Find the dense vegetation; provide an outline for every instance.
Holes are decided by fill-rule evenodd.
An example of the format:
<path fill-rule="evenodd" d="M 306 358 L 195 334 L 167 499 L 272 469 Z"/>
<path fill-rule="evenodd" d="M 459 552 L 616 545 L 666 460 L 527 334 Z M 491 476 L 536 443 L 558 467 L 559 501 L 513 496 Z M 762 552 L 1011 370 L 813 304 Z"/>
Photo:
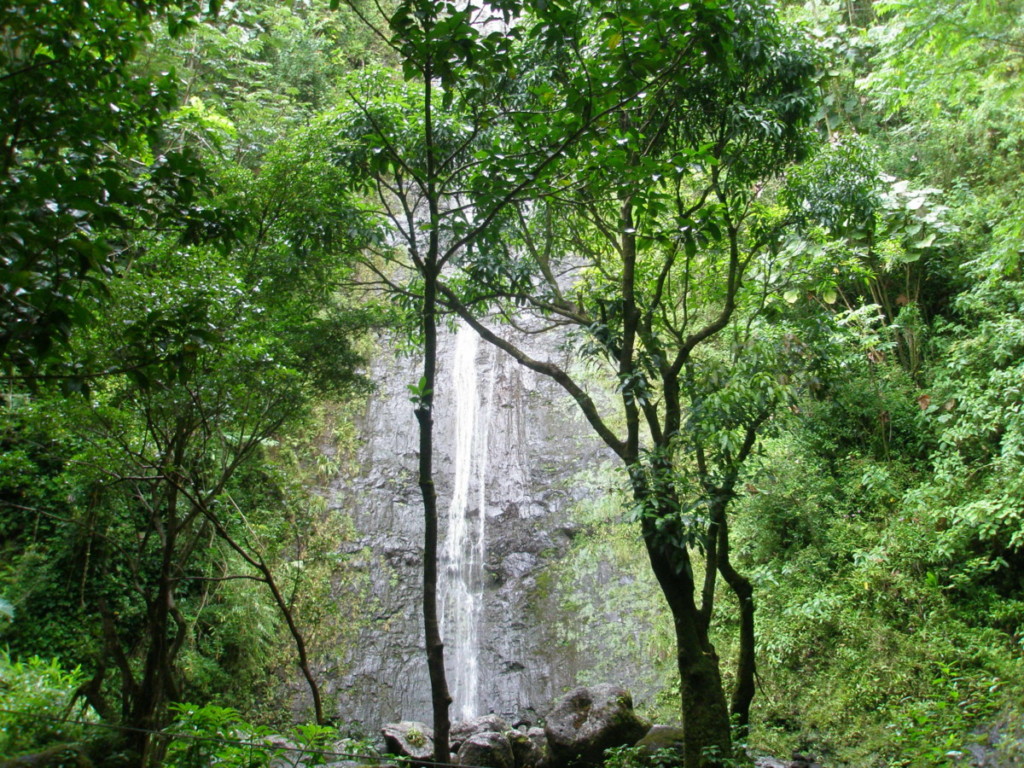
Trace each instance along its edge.
<path fill-rule="evenodd" d="M 647 635 L 621 653 L 651 657 L 651 714 L 688 723 L 687 768 L 711 756 L 812 751 L 836 766 L 954 765 L 969 743 L 1000 727 L 1012 753 L 1024 679 L 1024 292 L 1021 189 L 1024 177 L 1024 10 L 1018 0 L 916 0 L 768 5 L 754 2 L 499 2 L 480 10 L 426 0 L 380 3 L 70 1 L 0 7 L 0 351 L 4 375 L 0 446 L 0 756 L 111 733 L 61 718 L 133 728 L 92 748 L 109 764 L 184 765 L 210 758 L 147 731 L 219 732 L 236 715 L 283 730 L 279 671 L 297 665 L 307 684 L 310 725 L 294 738 L 315 743 L 330 717 L 311 658 L 354 630 L 324 606 L 329 593 L 358 604 L 363 586 L 335 547 L 350 531 L 326 514 L 318 486 L 348 454 L 349 417 L 372 382 L 363 377 L 371 332 L 390 327 L 420 349 L 424 378 L 410 387 L 421 432 L 421 482 L 427 526 L 425 610 L 438 735 L 447 732 L 447 691 L 431 616 L 431 552 L 436 531 L 430 452 L 437 324 L 457 314 L 511 356 L 561 385 L 620 462 L 601 477 L 615 492 L 579 511 L 585 532 L 549 579 L 559 600 L 589 616 L 629 613 Z M 533 321 L 570 334 L 584 378 L 524 354 L 501 329 Z M 628 590 L 610 589 L 588 604 L 574 588 L 609 560 L 636 572 Z M 566 642 L 593 642 L 566 625 Z"/>

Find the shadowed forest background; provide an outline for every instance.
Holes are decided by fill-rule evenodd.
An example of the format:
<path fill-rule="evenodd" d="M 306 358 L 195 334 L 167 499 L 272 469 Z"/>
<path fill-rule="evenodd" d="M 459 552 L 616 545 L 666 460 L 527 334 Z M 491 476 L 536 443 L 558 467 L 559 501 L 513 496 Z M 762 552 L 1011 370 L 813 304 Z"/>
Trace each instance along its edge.
<path fill-rule="evenodd" d="M 0 6 L 0 760 L 65 744 L 87 744 L 96 765 L 237 765 L 243 757 L 153 735 L 287 734 L 293 742 L 365 754 L 380 722 L 338 722 L 341 674 L 376 619 L 369 573 L 381 566 L 329 498 L 359 471 L 361 430 L 377 392 L 400 389 L 419 467 L 404 487 L 427 534 L 414 559 L 425 567 L 425 648 L 433 653 L 430 567 L 438 531 L 431 431 L 442 418 L 438 345 L 459 326 L 552 386 L 551 403 L 607 452 L 558 486 L 573 498 L 571 533 L 526 596 L 587 683 L 613 682 L 624 667 L 644 692 L 636 704 L 647 718 L 688 728 L 680 766 L 744 764 L 747 755 L 816 754 L 823 765 L 859 767 L 971 765 L 973 744 L 995 765 L 1023 765 L 1024 637 L 1024 9 L 1017 0 L 906 0 L 827 2 L 504 0 L 483 8 L 437 2 L 62 0 Z M 392 352 L 406 360 L 399 384 L 374 378 Z"/>

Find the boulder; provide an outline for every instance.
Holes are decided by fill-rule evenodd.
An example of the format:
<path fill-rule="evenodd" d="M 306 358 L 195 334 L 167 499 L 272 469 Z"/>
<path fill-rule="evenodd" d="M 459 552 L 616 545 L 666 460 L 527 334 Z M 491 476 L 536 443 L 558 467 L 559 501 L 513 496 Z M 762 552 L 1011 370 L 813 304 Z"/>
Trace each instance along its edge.
<path fill-rule="evenodd" d="M 279 735 L 271 735 L 258 740 L 264 747 L 272 749 L 274 753 L 269 762 L 269 768 L 304 768 L 305 764 L 301 759 L 304 751 L 295 743 L 290 741 Z"/>
<path fill-rule="evenodd" d="M 684 748 L 684 732 L 681 727 L 664 725 L 653 725 L 644 736 L 635 744 L 641 751 L 643 755 L 650 757 L 659 752 L 669 751 L 677 753 L 682 757 Z"/>
<path fill-rule="evenodd" d="M 604 750 L 611 747 L 632 746 L 646 734 L 650 726 L 634 713 L 630 694 L 618 686 L 603 684 L 591 687 L 580 687 L 562 697 L 548 716 L 545 732 L 553 761 L 560 763 L 596 766 L 601 765 Z"/>
<path fill-rule="evenodd" d="M 489 714 L 455 723 L 451 727 L 449 739 L 452 753 L 456 753 L 463 742 L 469 737 L 478 733 L 490 732 L 503 733 L 509 730 L 508 724 L 500 716 Z"/>
<path fill-rule="evenodd" d="M 454 761 L 455 765 L 488 768 L 516 768 L 512 747 L 508 739 L 504 734 L 492 731 L 486 731 L 470 735 L 462 742 Z"/>
<path fill-rule="evenodd" d="M 548 768 L 550 757 L 546 736 L 543 728 L 531 727 L 525 730 L 516 730 L 507 734 L 510 741 L 515 759 L 516 768 Z"/>
<path fill-rule="evenodd" d="M 403 722 L 385 724 L 381 729 L 387 753 L 412 759 L 414 761 L 429 761 L 433 759 L 434 752 L 433 735 L 432 729 L 423 723 L 414 721 L 401 721 Z"/>
<path fill-rule="evenodd" d="M 519 710 L 511 726 L 516 729 L 528 729 L 535 726 L 540 719 L 536 710 L 531 707 Z"/>

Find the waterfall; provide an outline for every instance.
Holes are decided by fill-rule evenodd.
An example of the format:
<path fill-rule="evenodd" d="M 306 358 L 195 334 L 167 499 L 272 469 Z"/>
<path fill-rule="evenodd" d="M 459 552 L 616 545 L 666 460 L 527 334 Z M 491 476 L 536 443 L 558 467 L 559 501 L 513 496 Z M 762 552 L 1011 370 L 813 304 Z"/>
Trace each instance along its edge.
<path fill-rule="evenodd" d="M 486 509 L 486 477 L 488 453 L 488 428 L 494 381 L 494 365 L 490 366 L 490 374 L 483 393 L 478 387 L 480 378 L 477 362 L 479 338 L 473 330 L 461 323 L 456 337 L 452 377 L 452 389 L 455 405 L 455 437 L 452 497 L 447 516 L 447 534 L 444 547 L 440 602 L 442 635 L 445 643 L 449 685 L 453 696 L 453 718 L 466 720 L 477 714 L 479 705 L 481 624 L 483 617 Z"/>
<path fill-rule="evenodd" d="M 581 472 L 615 459 L 574 411 L 557 384 L 534 374 L 465 329 L 439 337 L 439 376 L 435 404 L 435 478 L 439 495 L 438 607 L 455 720 L 492 711 L 510 721 L 531 716 L 577 682 L 579 659 L 556 633 L 561 609 L 552 580 L 537 581 L 572 546 L 571 510 L 576 503 L 604 489 L 581 483 Z M 407 385 L 420 377 L 419 360 L 399 353 L 384 339 L 373 360 L 372 377 L 378 384 L 357 424 L 356 461 L 346 462 L 329 490 L 329 507 L 345 534 L 338 547 L 344 569 L 331 594 L 342 610 L 323 626 L 322 647 L 335 649 L 324 655 L 325 691 L 333 695 L 339 722 L 359 722 L 369 731 L 382 723 L 403 720 L 431 721 L 430 683 L 423 654 L 422 593 L 423 506 L 418 482 L 417 423 L 411 414 Z M 530 350 L 540 359 L 558 351 L 546 347 Z"/>

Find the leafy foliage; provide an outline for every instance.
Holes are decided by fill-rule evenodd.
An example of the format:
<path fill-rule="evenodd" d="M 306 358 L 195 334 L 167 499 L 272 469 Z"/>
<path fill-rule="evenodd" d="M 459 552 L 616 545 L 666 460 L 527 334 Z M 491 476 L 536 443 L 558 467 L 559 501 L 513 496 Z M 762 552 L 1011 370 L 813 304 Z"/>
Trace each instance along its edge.
<path fill-rule="evenodd" d="M 298 725 L 285 734 L 246 722 L 235 709 L 211 705 L 200 707 L 189 704 L 178 704 L 173 707 L 175 722 L 165 731 L 172 741 L 164 764 L 170 768 L 202 768 L 211 764 L 243 767 L 268 766 L 285 759 L 291 764 L 322 765 L 332 762 L 335 753 L 373 756 L 376 752 L 370 745 L 348 739 L 338 741 L 336 732 L 330 727 L 314 725 Z"/>
<path fill-rule="evenodd" d="M 104 0 L 97 3 L 6 4 L 0 14 L 0 195 L 0 245 L 4 254 L 0 317 L 0 353 L 6 362 L 32 370 L 46 360 L 54 343 L 67 339 L 73 327 L 89 321 L 107 278 L 130 245 L 132 229 L 155 226 L 158 216 L 165 227 L 187 219 L 202 181 L 201 168 L 189 153 L 162 151 L 162 118 L 175 104 L 175 80 L 168 74 L 144 76 L 132 71 L 132 63 L 154 17 L 162 17 L 176 34 L 200 12 L 197 4 L 150 3 L 133 0 Z"/>
<path fill-rule="evenodd" d="M 294 520 L 308 516 L 307 534 L 316 529 L 316 507 L 304 504 L 302 493 L 282 473 L 272 452 L 281 436 L 302 424 L 317 397 L 345 398 L 361 388 L 355 338 L 377 315 L 372 309 L 348 306 L 335 291 L 349 268 L 343 254 L 361 230 L 331 166 L 317 163 L 310 144 L 284 144 L 266 151 L 261 175 L 224 163 L 218 167 L 221 196 L 205 201 L 211 211 L 238 206 L 247 212 L 235 217 L 235 241 L 231 249 L 181 244 L 176 237 L 151 236 L 137 241 L 132 262 L 108 285 L 103 329 L 80 327 L 65 342 L 74 358 L 113 373 L 92 382 L 88 400 L 59 398 L 41 388 L 4 413 L 11 450 L 4 457 L 12 470 L 6 485 L 4 524 L 17 553 L 6 576 L 6 593 L 17 610 L 7 636 L 19 647 L 45 647 L 88 666 L 90 677 L 82 691 L 104 717 L 146 727 L 160 727 L 167 704 L 188 689 L 211 695 L 239 675 L 259 675 L 278 651 L 283 623 L 277 614 L 290 608 L 274 577 L 277 566 L 296 560 L 286 547 L 292 535 L 283 511 Z M 297 185 L 324 193 L 308 202 L 295 195 Z M 275 600 L 241 584 L 264 583 Z M 293 614 L 283 617 L 301 646 Z M 69 429 L 77 439 L 60 444 L 57 436 Z M 39 436 L 30 451 L 24 441 L 31 434 Z M 80 586 L 70 592 L 63 586 L 68 578 Z"/>
<path fill-rule="evenodd" d="M 23 661 L 15 660 L 7 649 L 0 651 L 0 715 L 0 754 L 13 757 L 21 753 L 57 744 L 81 740 L 86 735 L 82 726 L 66 723 L 70 716 L 77 720 L 94 720 L 94 714 L 85 707 L 74 708 L 76 691 L 86 677 L 80 668 L 66 669 L 55 659 L 46 660 L 34 655 Z"/>
<path fill-rule="evenodd" d="M 353 535 L 310 491 L 335 464 L 312 461 L 306 444 L 323 439 L 313 415 L 335 423 L 360 404 L 363 329 L 396 319 L 424 344 L 453 311 L 523 363 L 560 381 L 626 468 L 637 543 L 618 485 L 588 512 L 570 558 L 547 575 L 548 597 L 597 626 L 559 625 L 560 638 L 583 654 L 609 643 L 617 649 L 582 677 L 654 652 L 648 706 L 661 713 L 686 684 L 663 684 L 678 659 L 739 658 L 720 675 L 728 686 L 750 675 L 751 587 L 758 607 L 761 692 L 755 700 L 750 743 L 755 750 L 816 752 L 839 766 L 947 765 L 980 729 L 1019 712 L 1024 575 L 1020 401 L 1024 332 L 1021 323 L 1021 11 L 1018 0 L 788 4 L 807 34 L 795 34 L 770 5 L 746 2 L 502 2 L 479 7 L 419 0 L 372 7 L 357 1 L 187 3 L 99 1 L 7 4 L 0 12 L 0 352 L 8 379 L 0 428 L 0 628 L 11 649 L 1 660 L 5 697 L 37 713 L 59 713 L 74 688 L 111 722 L 165 723 L 172 700 L 210 703 L 174 709 L 180 733 L 211 735 L 259 731 L 223 703 L 269 718 L 264 670 L 283 665 L 288 610 L 314 648 L 352 639 L 363 624 L 328 617 L 331 594 L 366 603 L 366 583 L 325 540 Z M 529 357 L 505 329 L 550 329 L 578 355 L 576 370 Z M 170 763 L 269 761 L 273 752 L 183 740 L 170 747 Z M 700 595 L 697 613 L 660 616 L 650 574 L 629 573 L 643 545 L 654 555 L 666 596 Z M 79 734 L 50 732 L 43 717 L 3 732 L 5 753 Z M 410 391 L 419 414 L 429 414 L 436 385 L 429 370 Z M 671 646 L 680 617 L 700 630 L 689 652 Z M 372 283 L 389 285 L 395 304 L 385 310 L 364 299 Z M 612 585 L 596 600 L 581 594 L 596 579 Z M 728 744 L 724 717 L 707 743 Z M 326 733 L 313 728 L 297 737 L 312 744 Z"/>

